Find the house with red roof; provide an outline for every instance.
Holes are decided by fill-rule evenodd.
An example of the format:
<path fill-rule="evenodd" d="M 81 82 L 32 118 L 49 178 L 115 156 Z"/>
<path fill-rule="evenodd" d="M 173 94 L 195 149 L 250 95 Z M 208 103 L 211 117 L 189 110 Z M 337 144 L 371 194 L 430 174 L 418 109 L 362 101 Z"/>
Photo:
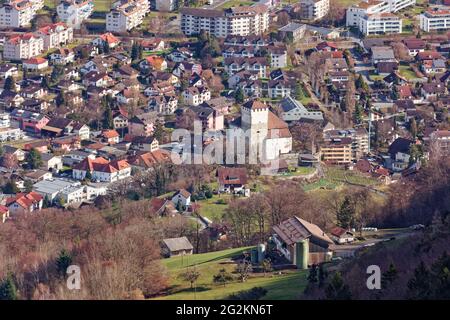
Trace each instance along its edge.
<path fill-rule="evenodd" d="M 4 44 L 3 57 L 6 60 L 13 60 L 28 59 L 37 56 L 43 52 L 44 48 L 44 43 L 43 39 L 31 33 L 26 33 L 26 34 L 14 36 L 10 37 Z"/>
<path fill-rule="evenodd" d="M 15 197 L 11 197 L 6 199 L 6 205 L 10 213 L 29 212 L 37 211 L 42 209 L 43 203 L 43 196 L 36 192 L 33 191 L 28 193 L 18 193 Z"/>
<path fill-rule="evenodd" d="M 47 59 L 39 57 L 35 57 L 37 58 L 31 58 L 24 61 L 23 62 L 23 69 L 34 71 L 40 70 L 48 68 L 49 64 Z"/>
<path fill-rule="evenodd" d="M 62 22 L 57 22 L 59 23 L 50 24 L 43 27 L 39 28 L 36 34 L 43 39 L 44 43 L 44 50 L 47 50 L 65 45 L 66 45 L 73 41 L 73 28 L 68 26 Z"/>
<path fill-rule="evenodd" d="M 85 178 L 90 176 L 92 181 L 105 182 L 113 182 L 129 177 L 131 174 L 131 167 L 126 160 L 119 160 L 109 161 L 104 158 L 100 157 L 93 159 L 86 157 L 83 161 L 73 166 L 72 177 L 77 180 L 84 180 Z"/>
<path fill-rule="evenodd" d="M 101 137 L 103 141 L 109 144 L 114 144 L 119 143 L 120 136 L 118 132 L 116 130 L 112 129 L 113 130 L 103 130 L 101 134 Z"/>
<path fill-rule="evenodd" d="M 108 45 L 109 48 L 113 48 L 119 45 L 120 44 L 120 40 L 115 36 L 111 33 L 109 32 L 99 36 L 99 37 L 93 40 L 92 43 L 93 44 L 97 46 L 103 46 Z"/>
<path fill-rule="evenodd" d="M 354 240 L 354 233 L 348 230 L 337 226 L 338 227 L 333 228 L 330 233 L 331 235 L 331 239 L 337 243 L 337 244 L 341 244 L 353 242 Z"/>

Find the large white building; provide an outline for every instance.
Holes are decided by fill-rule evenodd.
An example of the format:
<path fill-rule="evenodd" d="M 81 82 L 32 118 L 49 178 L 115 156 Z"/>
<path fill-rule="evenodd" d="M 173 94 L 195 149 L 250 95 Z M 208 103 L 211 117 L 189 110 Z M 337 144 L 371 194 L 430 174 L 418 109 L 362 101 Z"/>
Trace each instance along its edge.
<path fill-rule="evenodd" d="M 42 38 L 28 32 L 27 34 L 15 36 L 12 37 L 7 40 L 4 45 L 3 58 L 6 59 L 13 60 L 28 59 L 37 56 L 43 52 L 44 48 L 44 41 Z"/>
<path fill-rule="evenodd" d="M 238 35 L 242 36 L 262 34 L 268 30 L 269 24 L 269 16 L 268 7 L 264 5 L 256 5 L 252 6 L 245 6 L 235 7 L 224 10 L 219 10 L 196 8 L 181 8 L 181 29 L 184 34 L 189 35 L 194 35 L 199 34 L 203 30 L 217 37 L 225 37 L 229 35 Z"/>
<path fill-rule="evenodd" d="M 153 0 L 151 1 L 152 7 L 152 9 L 159 11 L 173 11 L 177 9 L 178 9 L 180 1 L 182 0 Z"/>
<path fill-rule="evenodd" d="M 81 23 L 91 15 L 94 9 L 94 3 L 90 0 L 63 0 L 57 7 L 57 13 L 59 18 L 68 25 L 76 29 L 80 29 Z"/>
<path fill-rule="evenodd" d="M 13 1 L 8 1 L 0 7 L 0 27 L 8 27 L 17 28 L 22 27 L 29 26 L 37 11 L 43 7 L 43 0 L 15 0 Z"/>
<path fill-rule="evenodd" d="M 375 14 L 369 14 L 365 16 L 359 20 L 359 29 L 362 34 L 367 35 L 385 34 L 400 33 L 402 32 L 402 20 L 394 14 L 390 13 L 377 13 Z"/>
<path fill-rule="evenodd" d="M 393 13 L 412 5 L 416 4 L 416 0 L 385 0 L 381 1 L 377 0 L 367 0 L 351 6 L 347 9 L 346 16 L 346 25 L 349 26 L 357 27 L 362 34 L 366 35 L 390 33 L 402 33 L 402 20 L 396 17 Z"/>
<path fill-rule="evenodd" d="M 124 0 L 116 2 L 113 6 L 113 9 L 107 14 L 106 19 L 106 30 L 113 32 L 126 32 L 142 24 L 144 16 L 150 11 L 149 0 L 130 0 L 128 1 Z"/>
<path fill-rule="evenodd" d="M 320 19 L 324 17 L 328 14 L 330 7 L 330 0 L 301 0 L 300 3 L 301 12 L 302 18 L 312 20 L 316 20 Z"/>
<path fill-rule="evenodd" d="M 439 31 L 446 30 L 450 28 L 450 10 L 445 10 L 441 9 L 439 10 L 429 10 L 420 15 L 420 29 L 427 32 L 434 31 Z"/>
<path fill-rule="evenodd" d="M 36 35 L 43 39 L 44 43 L 44 50 L 47 50 L 65 45 L 73 41 L 73 28 L 64 23 L 60 22 L 59 23 L 51 24 L 38 29 Z"/>
<path fill-rule="evenodd" d="M 269 106 L 257 100 L 251 100 L 241 106 L 241 128 L 249 133 L 249 141 L 250 149 L 253 153 L 260 149 L 260 155 L 264 155 L 264 160 L 270 160 L 277 159 L 279 155 L 289 153 L 292 149 L 292 136 L 286 123 L 269 110 Z"/>

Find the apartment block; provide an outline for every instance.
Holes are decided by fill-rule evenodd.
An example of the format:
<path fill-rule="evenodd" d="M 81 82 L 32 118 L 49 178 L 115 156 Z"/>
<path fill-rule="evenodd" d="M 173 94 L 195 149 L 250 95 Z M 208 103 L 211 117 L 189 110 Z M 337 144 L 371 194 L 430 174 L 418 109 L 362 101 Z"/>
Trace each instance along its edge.
<path fill-rule="evenodd" d="M 29 33 L 26 34 L 12 37 L 7 40 L 4 45 L 3 58 L 6 59 L 13 60 L 28 59 L 32 57 L 36 56 L 40 54 L 44 51 L 44 40 L 36 35 Z"/>
<path fill-rule="evenodd" d="M 381 13 L 365 15 L 364 17 L 359 20 L 359 29 L 362 34 L 367 35 L 385 34 L 400 33 L 402 32 L 402 20 L 394 14 L 385 12 L 387 13 Z"/>
<path fill-rule="evenodd" d="M 330 1 L 328 0 L 301 0 L 300 2 L 300 6 L 302 18 L 312 20 L 316 20 L 320 19 L 324 17 L 328 14 L 330 7 Z"/>
<path fill-rule="evenodd" d="M 0 7 L 0 27 L 7 27 L 16 28 L 29 26 L 31 21 L 34 17 L 37 11 L 43 7 L 43 0 L 28 1 L 30 0 L 14 0 L 6 3 Z"/>
<path fill-rule="evenodd" d="M 36 33 L 39 37 L 43 39 L 44 43 L 44 50 L 47 50 L 65 45 L 73 41 L 73 28 L 64 23 L 60 22 L 59 23 L 51 24 L 41 28 Z"/>
<path fill-rule="evenodd" d="M 352 138 L 337 138 L 327 142 L 322 146 L 320 150 L 322 161 L 332 164 L 342 165 L 351 163 L 353 161 L 352 146 Z"/>
<path fill-rule="evenodd" d="M 181 0 L 151 0 L 151 9 L 154 10 L 164 12 L 174 11 L 178 9 L 180 4 Z"/>
<path fill-rule="evenodd" d="M 360 19 L 363 19 L 366 15 L 370 15 L 380 13 L 394 13 L 407 7 L 414 5 L 416 2 L 416 0 L 367 0 L 353 5 L 348 8 L 346 12 L 346 25 L 351 26 L 360 27 Z"/>
<path fill-rule="evenodd" d="M 226 37 L 229 35 L 238 35 L 242 36 L 262 34 L 268 30 L 269 24 L 269 16 L 268 7 L 264 5 L 255 5 L 251 6 L 245 6 L 235 7 L 224 10 L 217 10 L 197 8 L 181 8 L 181 29 L 184 34 L 189 35 L 194 35 L 199 34 L 203 30 L 217 37 Z"/>
<path fill-rule="evenodd" d="M 429 10 L 420 15 L 420 29 L 427 32 L 436 31 L 441 31 L 446 30 L 450 28 L 450 10 L 445 10 L 441 9 L 439 10 Z"/>
<path fill-rule="evenodd" d="M 61 21 L 65 22 L 68 25 L 73 28 L 78 29 L 80 28 L 82 22 L 88 18 L 92 13 L 94 9 L 94 5 L 93 1 L 89 0 L 63 0 L 57 7 L 57 14 Z"/>
<path fill-rule="evenodd" d="M 113 9 L 107 14 L 106 19 L 106 30 L 112 32 L 126 32 L 142 24 L 144 16 L 150 11 L 149 0 L 132 0 L 130 1 L 121 1 L 117 2 L 113 5 Z"/>

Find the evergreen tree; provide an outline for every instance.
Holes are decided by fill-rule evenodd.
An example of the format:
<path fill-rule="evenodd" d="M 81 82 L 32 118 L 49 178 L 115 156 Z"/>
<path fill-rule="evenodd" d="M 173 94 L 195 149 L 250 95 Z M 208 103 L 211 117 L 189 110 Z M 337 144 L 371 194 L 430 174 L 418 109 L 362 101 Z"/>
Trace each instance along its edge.
<path fill-rule="evenodd" d="M 16 91 L 16 85 L 14 79 L 10 76 L 5 79 L 4 88 L 5 91 Z"/>
<path fill-rule="evenodd" d="M 301 100 L 304 98 L 304 94 L 302 86 L 300 82 L 297 82 L 295 88 L 295 99 L 300 101 Z"/>
<path fill-rule="evenodd" d="M 0 282 L 0 300 L 17 300 L 18 296 L 17 294 L 17 290 L 13 277 L 10 275 L 8 275 L 7 278 Z"/>
<path fill-rule="evenodd" d="M 409 280 L 408 285 L 408 298 L 416 300 L 423 300 L 431 298 L 432 293 L 431 282 L 431 276 L 429 271 L 426 267 L 424 262 L 422 260 L 418 267 L 414 271 L 414 276 Z"/>
<path fill-rule="evenodd" d="M 417 138 L 418 130 L 416 120 L 413 116 L 413 118 L 411 118 L 409 125 L 411 136 L 412 134 L 413 139 L 415 139 Z"/>
<path fill-rule="evenodd" d="M 34 148 L 32 148 L 28 153 L 26 157 L 26 162 L 27 160 L 28 166 L 32 169 L 36 169 L 38 168 L 43 164 L 41 154 Z"/>
<path fill-rule="evenodd" d="M 164 126 L 162 122 L 157 120 L 155 124 L 155 127 L 153 135 L 156 140 L 160 143 L 162 144 L 164 135 Z"/>
<path fill-rule="evenodd" d="M 65 275 L 67 271 L 67 269 L 72 263 L 72 257 L 68 251 L 64 249 L 62 249 L 59 254 L 56 260 L 56 266 L 58 271 L 61 275 Z"/>
<path fill-rule="evenodd" d="M 6 194 L 15 194 L 19 192 L 21 192 L 20 191 L 16 184 L 16 182 L 13 178 L 13 180 L 8 181 L 3 188 L 3 192 Z"/>
<path fill-rule="evenodd" d="M 355 210 L 353 205 L 348 196 L 346 196 L 337 213 L 337 219 L 339 226 L 340 226 L 345 229 L 349 228 L 352 225 L 355 213 Z"/>
<path fill-rule="evenodd" d="M 325 290 L 326 296 L 327 299 L 334 300 L 350 300 L 351 298 L 351 294 L 349 286 L 345 284 L 340 273 L 341 272 L 336 272 Z"/>
<path fill-rule="evenodd" d="M 31 180 L 25 180 L 24 182 L 24 186 L 25 192 L 30 192 L 32 191 L 33 183 Z"/>
<path fill-rule="evenodd" d="M 358 124 L 362 123 L 363 117 L 363 112 L 362 107 L 358 102 L 355 107 L 354 117 L 354 121 L 357 125 Z"/>
<path fill-rule="evenodd" d="M 450 256 L 445 251 L 442 256 L 431 266 L 431 271 L 433 275 L 434 281 L 433 280 L 434 286 L 434 299 L 450 299 Z"/>
<path fill-rule="evenodd" d="M 244 101 L 244 92 L 242 88 L 240 87 L 236 90 L 235 95 L 235 99 L 237 103 L 243 103 Z"/>
<path fill-rule="evenodd" d="M 381 279 L 382 288 L 384 288 L 389 285 L 393 283 L 398 277 L 398 273 L 393 263 L 390 263 L 388 270 L 382 274 L 382 281 Z"/>
<path fill-rule="evenodd" d="M 105 108 L 103 122 L 103 128 L 106 129 L 113 129 L 114 126 L 113 121 L 113 114 L 110 106 L 108 104 Z"/>

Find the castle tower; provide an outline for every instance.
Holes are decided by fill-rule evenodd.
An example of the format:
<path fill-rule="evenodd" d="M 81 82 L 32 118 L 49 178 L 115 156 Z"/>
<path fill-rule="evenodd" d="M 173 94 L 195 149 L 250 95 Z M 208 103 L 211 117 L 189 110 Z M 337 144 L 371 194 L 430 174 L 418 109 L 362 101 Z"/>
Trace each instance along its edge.
<path fill-rule="evenodd" d="M 241 128 L 246 131 L 250 129 L 250 139 L 249 144 L 251 148 L 257 148 L 258 144 L 262 145 L 262 143 L 266 137 L 268 133 L 268 129 L 269 107 L 260 101 L 258 100 L 251 100 L 243 104 L 241 108 Z"/>

